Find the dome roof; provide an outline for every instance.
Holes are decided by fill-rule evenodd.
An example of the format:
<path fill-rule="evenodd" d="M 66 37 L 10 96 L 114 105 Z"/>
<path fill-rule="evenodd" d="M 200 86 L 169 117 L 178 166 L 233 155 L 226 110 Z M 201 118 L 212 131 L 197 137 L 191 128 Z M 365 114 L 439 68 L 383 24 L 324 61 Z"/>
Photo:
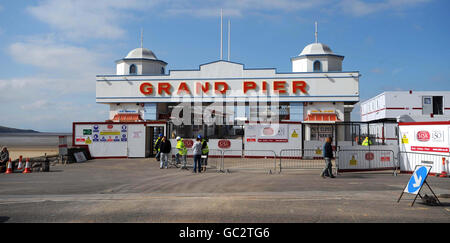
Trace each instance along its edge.
<path fill-rule="evenodd" d="M 320 43 L 313 43 L 308 45 L 307 45 L 300 54 L 299 56 L 308 55 L 320 55 L 329 54 L 333 54 L 333 51 L 327 45 Z"/>
<path fill-rule="evenodd" d="M 124 58 L 129 59 L 149 59 L 158 60 L 156 56 L 151 50 L 144 48 L 136 48 L 128 53 L 128 55 Z"/>

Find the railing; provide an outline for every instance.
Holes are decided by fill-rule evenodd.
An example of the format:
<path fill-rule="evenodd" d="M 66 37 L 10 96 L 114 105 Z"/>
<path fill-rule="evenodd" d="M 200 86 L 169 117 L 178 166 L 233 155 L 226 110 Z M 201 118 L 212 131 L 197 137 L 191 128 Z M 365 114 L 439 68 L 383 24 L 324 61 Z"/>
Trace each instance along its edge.
<path fill-rule="evenodd" d="M 338 172 L 345 172 L 368 171 L 372 171 L 393 170 L 393 174 L 396 175 L 399 168 L 399 164 L 395 157 L 394 151 L 390 150 L 370 150 L 372 149 L 358 150 L 344 149 L 342 150 L 338 150 L 337 157 L 337 164 Z"/>
<path fill-rule="evenodd" d="M 207 161 L 207 169 L 216 169 L 217 172 L 223 172 L 222 164 L 223 162 L 223 150 L 214 149 L 210 149 L 208 154 Z M 177 167 L 182 167 L 184 162 L 183 161 L 183 160 L 180 155 L 180 164 L 176 164 L 176 154 L 178 154 L 178 149 L 172 147 L 169 164 L 174 165 Z M 186 160 L 186 164 L 188 168 L 193 168 L 193 152 L 192 148 L 187 148 Z M 202 165 L 203 163 L 203 158 L 202 160 Z"/>
<path fill-rule="evenodd" d="M 267 150 L 244 150 L 243 153 L 245 154 L 237 155 L 236 154 L 238 150 L 224 150 L 223 152 L 222 169 L 229 172 L 233 170 L 265 170 L 271 173 L 275 172 L 276 170 L 277 155 L 276 155 L 275 151 Z"/>
<path fill-rule="evenodd" d="M 322 150 L 318 149 L 284 149 L 280 151 L 279 158 L 279 173 L 286 169 L 323 169 L 325 166 L 325 162 L 323 156 Z M 337 168 L 336 167 L 335 159 L 332 159 L 333 169 Z"/>

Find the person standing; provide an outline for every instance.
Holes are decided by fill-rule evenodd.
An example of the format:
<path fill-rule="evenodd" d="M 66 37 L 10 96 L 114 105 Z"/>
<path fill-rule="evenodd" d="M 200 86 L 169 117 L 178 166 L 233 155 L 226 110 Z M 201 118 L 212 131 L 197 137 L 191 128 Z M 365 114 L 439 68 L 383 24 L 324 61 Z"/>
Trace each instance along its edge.
<path fill-rule="evenodd" d="M 331 161 L 333 157 L 333 152 L 331 143 L 333 138 L 329 137 L 327 139 L 326 137 L 326 142 L 323 147 L 323 155 L 325 162 L 325 167 L 322 172 L 321 175 L 322 178 L 325 178 L 327 176 L 331 178 L 335 178 L 335 177 L 332 173 L 332 163 Z"/>
<path fill-rule="evenodd" d="M 154 148 L 154 152 L 156 152 L 156 156 L 155 157 L 157 161 L 160 161 L 160 149 L 161 141 L 163 136 L 164 135 L 160 134 L 159 135 L 156 141 L 155 140 Z"/>
<path fill-rule="evenodd" d="M 208 160 L 209 151 L 208 144 L 208 140 L 205 136 L 205 138 L 203 138 L 201 142 L 202 144 L 202 171 L 205 173 Z"/>
<path fill-rule="evenodd" d="M 9 151 L 8 151 L 6 146 L 4 146 L 1 151 L 0 154 L 0 172 L 5 172 L 7 168 L 7 164 L 9 160 Z"/>
<path fill-rule="evenodd" d="M 161 141 L 160 150 L 160 169 L 164 168 L 162 167 L 164 166 L 167 170 L 168 168 L 168 161 L 169 155 L 171 151 L 171 145 L 170 140 L 169 140 L 164 136 L 163 136 Z"/>
<path fill-rule="evenodd" d="M 193 152 L 194 162 L 193 173 L 197 173 L 197 169 L 200 174 L 201 172 L 201 163 L 202 149 L 201 138 L 197 137 L 197 139 L 193 146 Z"/>
<path fill-rule="evenodd" d="M 180 159 L 181 157 L 183 161 L 183 163 L 182 169 L 187 169 L 187 163 L 186 159 L 187 153 L 187 149 L 184 143 L 182 138 L 178 136 L 177 139 L 176 137 L 177 143 L 176 148 L 178 149 L 178 153 L 176 154 L 176 158 L 177 164 L 181 164 Z"/>

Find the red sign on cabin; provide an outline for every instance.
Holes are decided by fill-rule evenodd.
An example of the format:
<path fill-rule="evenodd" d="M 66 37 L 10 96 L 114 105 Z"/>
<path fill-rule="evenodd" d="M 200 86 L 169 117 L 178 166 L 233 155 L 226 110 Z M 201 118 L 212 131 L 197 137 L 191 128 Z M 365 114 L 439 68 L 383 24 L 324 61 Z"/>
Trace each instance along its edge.
<path fill-rule="evenodd" d="M 417 134 L 417 139 L 422 142 L 426 142 L 430 140 L 430 133 L 427 131 L 419 131 Z"/>

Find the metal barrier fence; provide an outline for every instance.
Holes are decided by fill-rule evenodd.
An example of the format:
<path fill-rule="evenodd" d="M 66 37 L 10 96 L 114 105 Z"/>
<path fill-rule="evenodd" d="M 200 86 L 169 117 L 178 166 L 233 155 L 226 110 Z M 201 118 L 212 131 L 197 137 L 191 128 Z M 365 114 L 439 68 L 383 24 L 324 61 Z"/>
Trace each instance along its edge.
<path fill-rule="evenodd" d="M 217 172 L 223 172 L 222 164 L 223 162 L 223 150 L 214 149 L 210 149 L 209 152 L 207 159 L 207 164 L 206 168 L 209 169 L 216 169 Z M 183 165 L 183 160 L 180 156 L 180 164 L 176 164 L 176 154 L 178 153 L 178 149 L 174 148 L 172 148 L 171 153 L 169 164 L 178 168 L 181 168 Z M 188 168 L 193 168 L 193 162 L 194 164 L 193 155 L 193 149 L 191 148 L 187 148 L 186 162 Z M 202 162 L 203 164 L 203 160 L 202 158 Z"/>
<path fill-rule="evenodd" d="M 284 149 L 280 151 L 279 158 L 279 170 L 280 174 L 283 169 L 323 169 L 325 166 L 325 162 L 323 156 L 322 150 L 318 149 Z M 332 158 L 333 169 L 336 169 L 336 160 Z M 335 151 L 333 151 L 333 152 L 335 156 Z"/>
<path fill-rule="evenodd" d="M 441 173 L 444 169 L 448 174 L 449 172 L 448 166 L 443 167 L 448 163 L 450 156 L 449 154 L 433 154 L 413 152 L 399 152 L 398 157 L 399 163 L 402 171 L 411 172 L 415 170 L 416 165 L 431 165 L 432 167 L 430 173 Z M 444 165 L 443 164 L 444 161 Z"/>
<path fill-rule="evenodd" d="M 354 150 L 344 149 L 337 151 L 337 164 L 338 172 L 345 172 L 368 171 L 372 171 L 393 170 L 393 174 L 396 175 L 399 166 L 398 162 L 395 157 L 394 151 L 390 150 Z"/>
<path fill-rule="evenodd" d="M 243 151 L 239 150 L 224 150 L 223 153 L 222 168 L 224 171 L 239 170 L 266 170 L 271 173 L 276 171 L 277 163 L 277 156 L 275 151 L 267 150 L 247 150 Z M 242 154 L 237 156 L 238 151 Z M 255 155 L 255 153 L 259 155 Z"/>

